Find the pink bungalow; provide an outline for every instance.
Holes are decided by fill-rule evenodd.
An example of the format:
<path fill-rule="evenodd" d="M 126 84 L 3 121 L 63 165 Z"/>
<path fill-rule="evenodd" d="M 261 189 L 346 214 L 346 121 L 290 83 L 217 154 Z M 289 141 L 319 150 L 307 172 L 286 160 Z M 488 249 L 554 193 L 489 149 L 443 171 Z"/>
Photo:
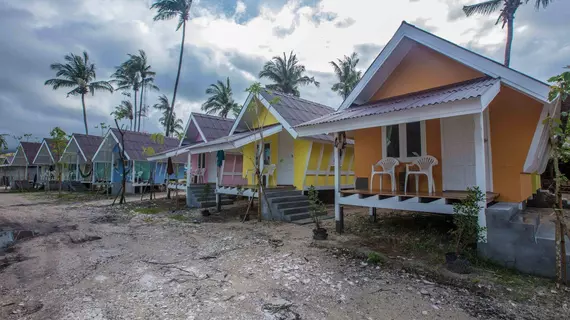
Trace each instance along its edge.
<path fill-rule="evenodd" d="M 228 135 L 235 119 L 228 119 L 220 117 L 198 113 L 191 113 L 184 132 L 184 135 L 180 142 L 179 148 L 195 145 L 208 142 Z M 217 152 L 206 152 L 208 153 L 191 154 L 191 179 L 190 184 L 216 183 L 217 163 Z M 223 173 L 221 176 L 221 183 L 225 185 L 243 185 L 248 184 L 246 180 L 242 178 L 243 156 L 239 153 L 225 153 L 221 168 Z M 153 159 L 166 158 L 176 153 L 176 150 L 171 150 L 158 154 L 152 157 Z M 180 185 L 179 189 L 185 189 L 185 186 Z"/>

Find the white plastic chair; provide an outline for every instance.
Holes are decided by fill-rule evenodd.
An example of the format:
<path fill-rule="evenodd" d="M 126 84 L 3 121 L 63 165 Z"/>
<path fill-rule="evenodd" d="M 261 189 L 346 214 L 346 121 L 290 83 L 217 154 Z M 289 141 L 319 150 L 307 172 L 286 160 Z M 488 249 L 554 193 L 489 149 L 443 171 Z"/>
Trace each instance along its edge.
<path fill-rule="evenodd" d="M 138 171 L 137 173 L 136 171 L 135 178 L 135 182 L 142 182 L 141 179 L 143 175 L 143 171 Z"/>
<path fill-rule="evenodd" d="M 372 190 L 373 181 L 374 175 L 379 175 L 380 179 L 380 191 L 382 190 L 383 182 L 383 175 L 389 175 L 391 183 L 391 191 L 396 191 L 395 167 L 400 164 L 398 160 L 394 158 L 388 157 L 377 162 L 376 164 L 372 165 L 372 171 L 370 181 L 370 190 Z M 381 167 L 383 171 L 376 171 L 377 167 Z"/>
<path fill-rule="evenodd" d="M 198 168 L 196 171 L 195 175 L 197 178 L 197 183 L 204 183 L 205 168 Z"/>
<path fill-rule="evenodd" d="M 434 157 L 429 155 L 420 157 L 411 163 L 406 165 L 405 186 L 405 192 L 407 192 L 407 184 L 409 175 L 415 175 L 416 179 L 416 193 L 419 189 L 419 175 L 426 175 L 428 182 L 428 189 L 430 194 L 435 192 L 435 183 L 433 179 L 433 166 L 438 165 L 438 160 Z M 412 168 L 417 166 L 417 169 Z"/>
<path fill-rule="evenodd" d="M 263 167 L 263 172 L 262 170 L 261 176 L 262 178 L 265 177 L 266 184 L 269 185 L 270 178 L 274 177 L 276 166 L 275 164 L 271 164 Z"/>

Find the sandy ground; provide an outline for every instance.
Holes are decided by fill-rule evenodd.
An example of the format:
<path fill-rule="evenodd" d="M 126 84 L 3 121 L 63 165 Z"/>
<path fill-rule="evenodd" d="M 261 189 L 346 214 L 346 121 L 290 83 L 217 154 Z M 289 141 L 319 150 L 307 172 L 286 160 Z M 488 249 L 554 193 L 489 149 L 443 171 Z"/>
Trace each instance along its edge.
<path fill-rule="evenodd" d="M 183 212 L 190 221 L 183 222 L 169 218 L 168 213 L 156 215 L 130 214 L 127 209 L 109 207 L 109 201 L 63 203 L 15 194 L 0 194 L 0 227 L 38 231 L 40 235 L 20 242 L 0 255 L 0 319 L 275 319 L 444 319 L 505 318 L 504 313 L 469 291 L 437 284 L 402 271 L 368 264 L 335 251 L 314 246 L 311 237 L 311 227 L 271 222 L 240 222 L 230 217 L 213 217 L 200 223 L 192 220 L 200 217 L 198 211 L 188 210 Z M 511 308 L 506 302 L 501 308 Z"/>

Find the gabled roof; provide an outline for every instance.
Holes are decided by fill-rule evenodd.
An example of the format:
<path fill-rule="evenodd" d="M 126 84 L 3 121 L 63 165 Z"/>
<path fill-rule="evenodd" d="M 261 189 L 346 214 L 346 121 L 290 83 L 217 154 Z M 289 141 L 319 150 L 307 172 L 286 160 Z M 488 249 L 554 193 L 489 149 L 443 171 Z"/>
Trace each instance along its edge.
<path fill-rule="evenodd" d="M 179 145 L 179 140 L 171 137 L 165 137 L 163 144 L 155 142 L 151 137 L 151 134 L 124 130 L 124 148 L 126 155 L 129 160 L 143 161 L 147 161 L 147 157 L 144 153 L 143 147 L 147 148 L 152 147 L 156 153 L 175 148 Z M 111 127 L 108 138 L 113 138 L 119 144 L 121 144 L 121 135 L 118 129 Z"/>
<path fill-rule="evenodd" d="M 71 136 L 76 142 L 83 156 L 85 161 L 89 161 L 93 159 L 93 157 L 99 146 L 102 142 L 104 138 L 100 136 L 80 134 L 75 133 Z"/>
<path fill-rule="evenodd" d="M 216 116 L 198 113 L 192 113 L 191 116 L 203 136 L 204 141 L 208 141 L 217 139 L 224 136 L 227 136 L 235 120 L 236 119 L 229 119 Z"/>
<path fill-rule="evenodd" d="M 32 164 L 33 161 L 35 157 L 41 146 L 41 143 L 33 142 L 20 142 L 20 146 L 21 146 L 24 153 L 24 155 L 28 164 Z"/>
<path fill-rule="evenodd" d="M 260 93 L 259 100 L 289 133 L 296 139 L 297 134 L 293 127 L 300 124 L 320 117 L 335 111 L 333 108 L 292 95 L 283 93 L 276 91 L 263 88 Z M 230 132 L 230 135 L 234 134 L 237 130 L 241 120 L 249 106 L 253 98 L 251 93 L 247 99 L 239 115 L 235 121 Z M 271 103 L 274 99 L 278 101 Z"/>
<path fill-rule="evenodd" d="M 545 83 L 490 59 L 409 24 L 404 21 L 394 35 L 364 74 L 362 78 L 350 94 L 341 105 L 338 110 L 343 110 L 354 105 L 359 105 L 369 100 L 376 91 L 391 74 L 415 43 L 423 45 L 482 73 L 494 78 L 500 78 L 504 84 L 526 94 L 543 103 L 548 103 L 549 85 Z"/>
<path fill-rule="evenodd" d="M 371 102 L 363 105 L 336 112 L 302 124 L 297 128 L 318 125 L 365 117 L 369 116 L 385 114 L 394 112 L 428 107 L 451 102 L 482 97 L 485 93 L 490 92 L 493 98 L 499 90 L 500 80 L 487 77 L 483 77 L 454 84 L 412 93 Z M 487 99 L 488 103 L 491 100 Z"/>

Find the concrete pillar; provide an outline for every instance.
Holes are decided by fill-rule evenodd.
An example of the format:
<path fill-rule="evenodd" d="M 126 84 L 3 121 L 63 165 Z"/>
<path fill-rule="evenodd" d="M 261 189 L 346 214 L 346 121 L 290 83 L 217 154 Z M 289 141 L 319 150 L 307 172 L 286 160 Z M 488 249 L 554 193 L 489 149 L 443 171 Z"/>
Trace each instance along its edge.
<path fill-rule="evenodd" d="M 370 221 L 374 223 L 377 221 L 377 208 L 369 208 Z"/>
<path fill-rule="evenodd" d="M 191 173 L 192 169 L 191 154 L 192 153 L 188 152 L 187 163 L 187 180 L 186 184 L 187 188 L 190 186 L 192 177 Z"/>
<path fill-rule="evenodd" d="M 475 158 L 475 180 L 477 185 L 485 197 L 480 203 L 481 210 L 478 215 L 478 223 L 480 227 L 486 228 L 486 178 L 486 157 L 485 153 L 484 130 L 484 118 L 483 113 L 477 113 L 473 115 L 474 121 L 474 136 Z M 484 231 L 483 238 L 483 242 L 486 242 L 487 231 Z"/>
<path fill-rule="evenodd" d="M 113 167 L 115 158 L 114 153 L 115 152 L 111 152 L 111 156 L 110 171 L 110 175 L 109 180 L 111 184 L 113 181 L 113 173 L 114 169 Z"/>
<path fill-rule="evenodd" d="M 75 175 L 76 181 L 81 181 L 82 179 L 80 178 L 79 171 L 79 154 L 77 154 L 76 157 L 76 170 Z"/>
<path fill-rule="evenodd" d="M 340 172 L 341 174 L 339 149 L 335 144 L 334 151 L 334 176 L 335 198 L 335 219 L 336 231 L 341 234 L 344 230 L 343 208 L 340 205 L 340 177 L 341 179 Z"/>

